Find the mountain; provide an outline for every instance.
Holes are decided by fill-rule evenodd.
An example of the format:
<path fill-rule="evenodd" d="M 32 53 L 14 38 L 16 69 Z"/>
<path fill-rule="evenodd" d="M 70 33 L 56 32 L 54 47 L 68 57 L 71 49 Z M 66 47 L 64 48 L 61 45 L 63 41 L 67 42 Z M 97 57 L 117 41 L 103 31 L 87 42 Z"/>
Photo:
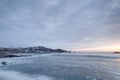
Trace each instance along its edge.
<path fill-rule="evenodd" d="M 61 49 L 52 49 L 41 46 L 35 46 L 37 47 L 33 47 L 19 48 L 0 48 L 0 53 L 60 53 L 69 52 L 69 51 Z"/>

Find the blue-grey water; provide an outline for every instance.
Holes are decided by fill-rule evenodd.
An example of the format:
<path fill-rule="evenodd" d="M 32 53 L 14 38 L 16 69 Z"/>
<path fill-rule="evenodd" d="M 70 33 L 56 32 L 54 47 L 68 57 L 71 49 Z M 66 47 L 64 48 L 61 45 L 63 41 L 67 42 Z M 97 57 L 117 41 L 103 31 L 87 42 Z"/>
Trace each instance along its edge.
<path fill-rule="evenodd" d="M 9 64 L 5 65 L 1 65 L 0 68 L 0 80 L 120 80 L 120 54 L 116 54 L 103 52 L 81 52 L 79 53 L 56 53 L 52 54 L 36 55 L 27 57 L 15 58 L 10 58 L 0 59 L 0 62 L 5 61 Z"/>

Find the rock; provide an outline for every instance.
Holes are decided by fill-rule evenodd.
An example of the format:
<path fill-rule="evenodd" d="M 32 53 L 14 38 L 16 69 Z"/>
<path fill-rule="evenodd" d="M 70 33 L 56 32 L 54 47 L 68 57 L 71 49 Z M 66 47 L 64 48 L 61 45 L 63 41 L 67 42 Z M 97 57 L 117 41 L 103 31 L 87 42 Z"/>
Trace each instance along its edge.
<path fill-rule="evenodd" d="M 112 53 L 116 54 L 120 54 L 120 52 L 116 52 L 118 51 Z"/>
<path fill-rule="evenodd" d="M 0 58 L 7 58 L 16 57 L 20 57 L 20 56 L 12 54 L 4 53 L 0 53 Z"/>
<path fill-rule="evenodd" d="M 7 62 L 2 62 L 1 64 L 3 65 L 7 65 Z"/>

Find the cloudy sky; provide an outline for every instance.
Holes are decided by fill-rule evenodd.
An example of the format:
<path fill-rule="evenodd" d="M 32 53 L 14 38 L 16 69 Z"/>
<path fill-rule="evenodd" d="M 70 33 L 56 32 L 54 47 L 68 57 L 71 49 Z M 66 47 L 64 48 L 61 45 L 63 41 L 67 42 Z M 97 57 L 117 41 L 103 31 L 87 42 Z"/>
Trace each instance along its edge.
<path fill-rule="evenodd" d="M 75 50 L 86 48 L 93 48 L 109 46 L 119 46 L 120 44 L 120 0 L 0 0 L 0 46 L 3 47 L 11 47 L 9 46 L 16 47 L 39 46 L 37 45 L 46 46 L 52 48 L 56 48 L 71 49 Z"/>

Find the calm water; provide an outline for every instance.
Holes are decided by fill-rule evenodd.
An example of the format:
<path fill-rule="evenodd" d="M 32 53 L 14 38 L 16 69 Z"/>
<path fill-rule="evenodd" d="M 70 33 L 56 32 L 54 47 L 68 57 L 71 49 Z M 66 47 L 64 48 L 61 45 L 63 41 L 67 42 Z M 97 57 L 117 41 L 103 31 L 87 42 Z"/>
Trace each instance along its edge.
<path fill-rule="evenodd" d="M 1 65 L 0 68 L 0 80 L 120 80 L 120 55 L 118 54 L 109 53 L 87 52 L 83 52 L 79 53 L 63 53 L 59 54 L 57 53 L 52 54 L 36 55 L 31 57 L 21 58 L 14 58 L 0 59 L 0 62 L 5 61 L 9 62 L 8 63 L 8 65 L 4 66 Z"/>

